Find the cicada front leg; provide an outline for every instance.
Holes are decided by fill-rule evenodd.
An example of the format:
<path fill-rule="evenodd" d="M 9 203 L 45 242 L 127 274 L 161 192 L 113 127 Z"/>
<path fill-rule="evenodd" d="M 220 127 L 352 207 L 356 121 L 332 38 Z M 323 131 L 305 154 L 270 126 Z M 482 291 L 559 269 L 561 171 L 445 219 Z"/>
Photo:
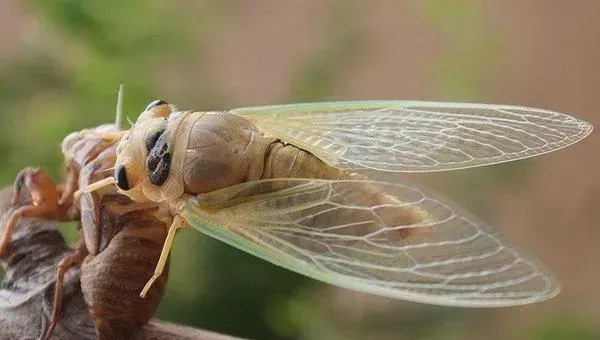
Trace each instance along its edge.
<path fill-rule="evenodd" d="M 75 201 L 79 200 L 80 197 L 85 193 L 91 193 L 107 186 L 115 184 L 115 179 L 112 177 L 107 177 L 107 178 L 100 180 L 97 181 L 91 184 L 90 184 L 84 188 L 81 188 L 75 191 L 73 196 Z"/>
<path fill-rule="evenodd" d="M 59 204 L 59 200 L 62 190 L 56 186 L 48 174 L 39 168 L 27 167 L 19 172 L 15 181 L 12 200 L 12 204 L 16 205 L 24 189 L 28 189 L 29 193 L 29 197 L 28 204 L 20 207 L 13 211 L 8 220 L 3 234 L 0 240 L 0 256 L 4 255 L 8 250 L 14 229 L 20 219 L 24 217 L 35 217 L 59 221 L 68 221 L 73 220 L 70 211 L 70 205 L 63 205 Z"/>
<path fill-rule="evenodd" d="M 148 281 L 140 293 L 140 297 L 144 298 L 156 280 L 161 277 L 169 256 L 171 250 L 175 235 L 178 229 L 183 228 L 188 226 L 187 222 L 181 217 L 177 215 L 175 216 L 169 229 L 158 261 L 153 275 Z"/>

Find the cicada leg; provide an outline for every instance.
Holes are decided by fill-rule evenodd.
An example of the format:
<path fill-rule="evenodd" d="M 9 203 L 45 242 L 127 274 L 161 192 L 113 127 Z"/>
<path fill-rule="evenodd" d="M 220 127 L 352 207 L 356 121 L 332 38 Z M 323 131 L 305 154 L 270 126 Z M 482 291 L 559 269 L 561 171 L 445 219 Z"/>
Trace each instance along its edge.
<path fill-rule="evenodd" d="M 13 211 L 6 224 L 2 237 L 0 241 L 0 256 L 4 256 L 8 250 L 14 229 L 18 222 L 20 218 L 25 217 L 38 217 L 46 214 L 47 210 L 43 207 L 39 206 L 25 206 L 17 209 Z"/>
<path fill-rule="evenodd" d="M 46 331 L 44 338 L 46 340 L 51 339 L 54 330 L 60 319 L 60 315 L 62 307 L 62 303 L 64 279 L 66 272 L 71 268 L 80 266 L 84 259 L 89 254 L 83 239 L 80 239 L 72 252 L 61 259 L 57 265 L 55 289 L 53 300 L 53 307 L 49 325 Z"/>
<path fill-rule="evenodd" d="M 178 229 L 188 226 L 184 219 L 179 216 L 175 216 L 171 225 L 169 229 L 158 261 L 153 275 L 148 281 L 140 293 L 140 297 L 144 298 L 155 281 L 157 279 L 161 276 L 167 261 L 172 245 L 175 235 Z"/>
<path fill-rule="evenodd" d="M 12 200 L 12 204 L 16 205 L 24 188 L 29 189 L 30 197 L 29 204 L 20 207 L 13 211 L 6 224 L 0 243 L 0 256 L 6 254 L 15 228 L 19 220 L 24 217 L 39 217 L 57 221 L 67 221 L 71 220 L 69 206 L 59 204 L 58 202 L 61 190 L 54 184 L 49 175 L 39 168 L 35 168 L 27 167 L 18 174 L 15 182 Z"/>
<path fill-rule="evenodd" d="M 115 183 L 115 179 L 112 177 L 108 177 L 106 178 L 98 181 L 91 184 L 84 188 L 81 188 L 74 193 L 74 201 L 78 200 L 80 196 L 84 193 L 90 193 L 100 189 L 106 186 L 111 185 Z"/>

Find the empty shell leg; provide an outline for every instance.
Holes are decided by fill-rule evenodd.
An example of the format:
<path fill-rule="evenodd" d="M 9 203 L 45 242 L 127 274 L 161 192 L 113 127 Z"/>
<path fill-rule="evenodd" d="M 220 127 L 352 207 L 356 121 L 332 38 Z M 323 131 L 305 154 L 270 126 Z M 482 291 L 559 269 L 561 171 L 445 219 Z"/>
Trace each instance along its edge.
<path fill-rule="evenodd" d="M 54 330 L 60 319 L 60 315 L 62 307 L 63 288 L 65 273 L 71 268 L 80 266 L 84 258 L 87 256 L 88 252 L 84 242 L 80 240 L 72 252 L 61 259 L 57 266 L 57 276 L 53 301 L 53 307 L 49 325 L 46 331 L 44 338 L 46 340 L 51 339 Z"/>
<path fill-rule="evenodd" d="M 13 196 L 11 201 L 12 205 L 17 205 L 21 197 L 21 193 L 24 188 L 29 189 L 29 204 L 18 208 L 12 212 L 6 224 L 0 243 L 0 256 L 5 254 L 8 248 L 14 229 L 21 217 L 40 217 L 52 220 L 63 221 L 69 220 L 68 210 L 69 206 L 63 206 L 58 204 L 59 189 L 53 182 L 48 174 L 38 168 L 27 167 L 19 172 L 14 184 Z"/>
<path fill-rule="evenodd" d="M 45 215 L 46 211 L 45 207 L 37 206 L 32 206 L 28 205 L 19 208 L 12 212 L 5 226 L 3 234 L 0 240 L 0 256 L 4 256 L 8 250 L 13 233 L 16 226 L 20 218 L 25 217 L 37 217 Z"/>
<path fill-rule="evenodd" d="M 186 226 L 186 222 L 179 216 L 175 216 L 175 217 L 168 231 L 159 260 L 157 264 L 153 275 L 146 284 L 140 293 L 140 297 L 144 298 L 154 282 L 154 281 L 160 277 L 162 273 L 170 252 L 174 238 L 175 234 L 178 229 Z"/>

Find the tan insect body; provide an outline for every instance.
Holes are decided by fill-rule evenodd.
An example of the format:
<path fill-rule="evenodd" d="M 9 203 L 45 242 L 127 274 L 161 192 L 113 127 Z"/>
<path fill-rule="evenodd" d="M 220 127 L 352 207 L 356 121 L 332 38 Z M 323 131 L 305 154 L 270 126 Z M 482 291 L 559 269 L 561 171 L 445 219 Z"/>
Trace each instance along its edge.
<path fill-rule="evenodd" d="M 192 227 L 271 262 L 314 278 L 343 287 L 395 298 L 442 305 L 487 307 L 517 305 L 545 300 L 559 293 L 558 284 L 537 261 L 521 254 L 497 233 L 461 209 L 429 192 L 401 182 L 385 180 L 384 173 L 440 171 L 487 165 L 535 156 L 565 147 L 582 139 L 591 132 L 591 124 L 567 115 L 540 109 L 501 105 L 399 101 L 347 102 L 297 104 L 237 109 L 225 112 L 171 112 L 172 106 L 158 100 L 150 105 L 118 146 L 114 180 L 90 185 L 86 190 L 94 190 L 111 182 L 117 184 L 120 192 L 139 202 L 151 201 L 169 207 L 162 210 L 163 219 L 173 218 L 155 273 L 142 290 L 143 297 L 165 265 L 175 232 L 182 227 Z"/>

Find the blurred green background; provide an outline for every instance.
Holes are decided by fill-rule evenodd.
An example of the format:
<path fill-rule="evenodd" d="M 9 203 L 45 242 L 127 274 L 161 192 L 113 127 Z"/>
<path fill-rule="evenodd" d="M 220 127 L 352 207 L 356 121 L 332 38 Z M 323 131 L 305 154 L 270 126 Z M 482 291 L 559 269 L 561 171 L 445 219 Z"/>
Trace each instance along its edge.
<path fill-rule="evenodd" d="M 170 1 L 0 0 L 0 155 L 4 160 L 0 173 L 1 182 L 9 186 L 18 170 L 27 165 L 40 165 L 59 179 L 62 161 L 58 144 L 69 132 L 112 121 L 118 84 L 125 83 L 125 112 L 133 121 L 150 100 L 162 98 L 184 109 L 213 110 L 242 106 L 309 101 L 367 99 L 411 99 L 490 102 L 541 107 L 571 113 L 598 125 L 597 100 L 600 86 L 600 1 L 590 0 L 574 2 L 533 0 L 527 2 L 507 0 L 308 1 Z M 507 236 L 537 255 L 562 280 L 563 293 L 551 301 L 537 305 L 493 310 L 481 310 L 428 306 L 386 299 L 328 286 L 270 265 L 193 231 L 183 231 L 175 241 L 168 292 L 159 310 L 159 318 L 237 336 L 261 339 L 600 339 L 600 241 L 599 214 L 600 164 L 597 153 L 600 141 L 595 134 L 573 148 L 534 160 L 481 169 L 409 177 L 440 190 L 502 230 Z"/>

